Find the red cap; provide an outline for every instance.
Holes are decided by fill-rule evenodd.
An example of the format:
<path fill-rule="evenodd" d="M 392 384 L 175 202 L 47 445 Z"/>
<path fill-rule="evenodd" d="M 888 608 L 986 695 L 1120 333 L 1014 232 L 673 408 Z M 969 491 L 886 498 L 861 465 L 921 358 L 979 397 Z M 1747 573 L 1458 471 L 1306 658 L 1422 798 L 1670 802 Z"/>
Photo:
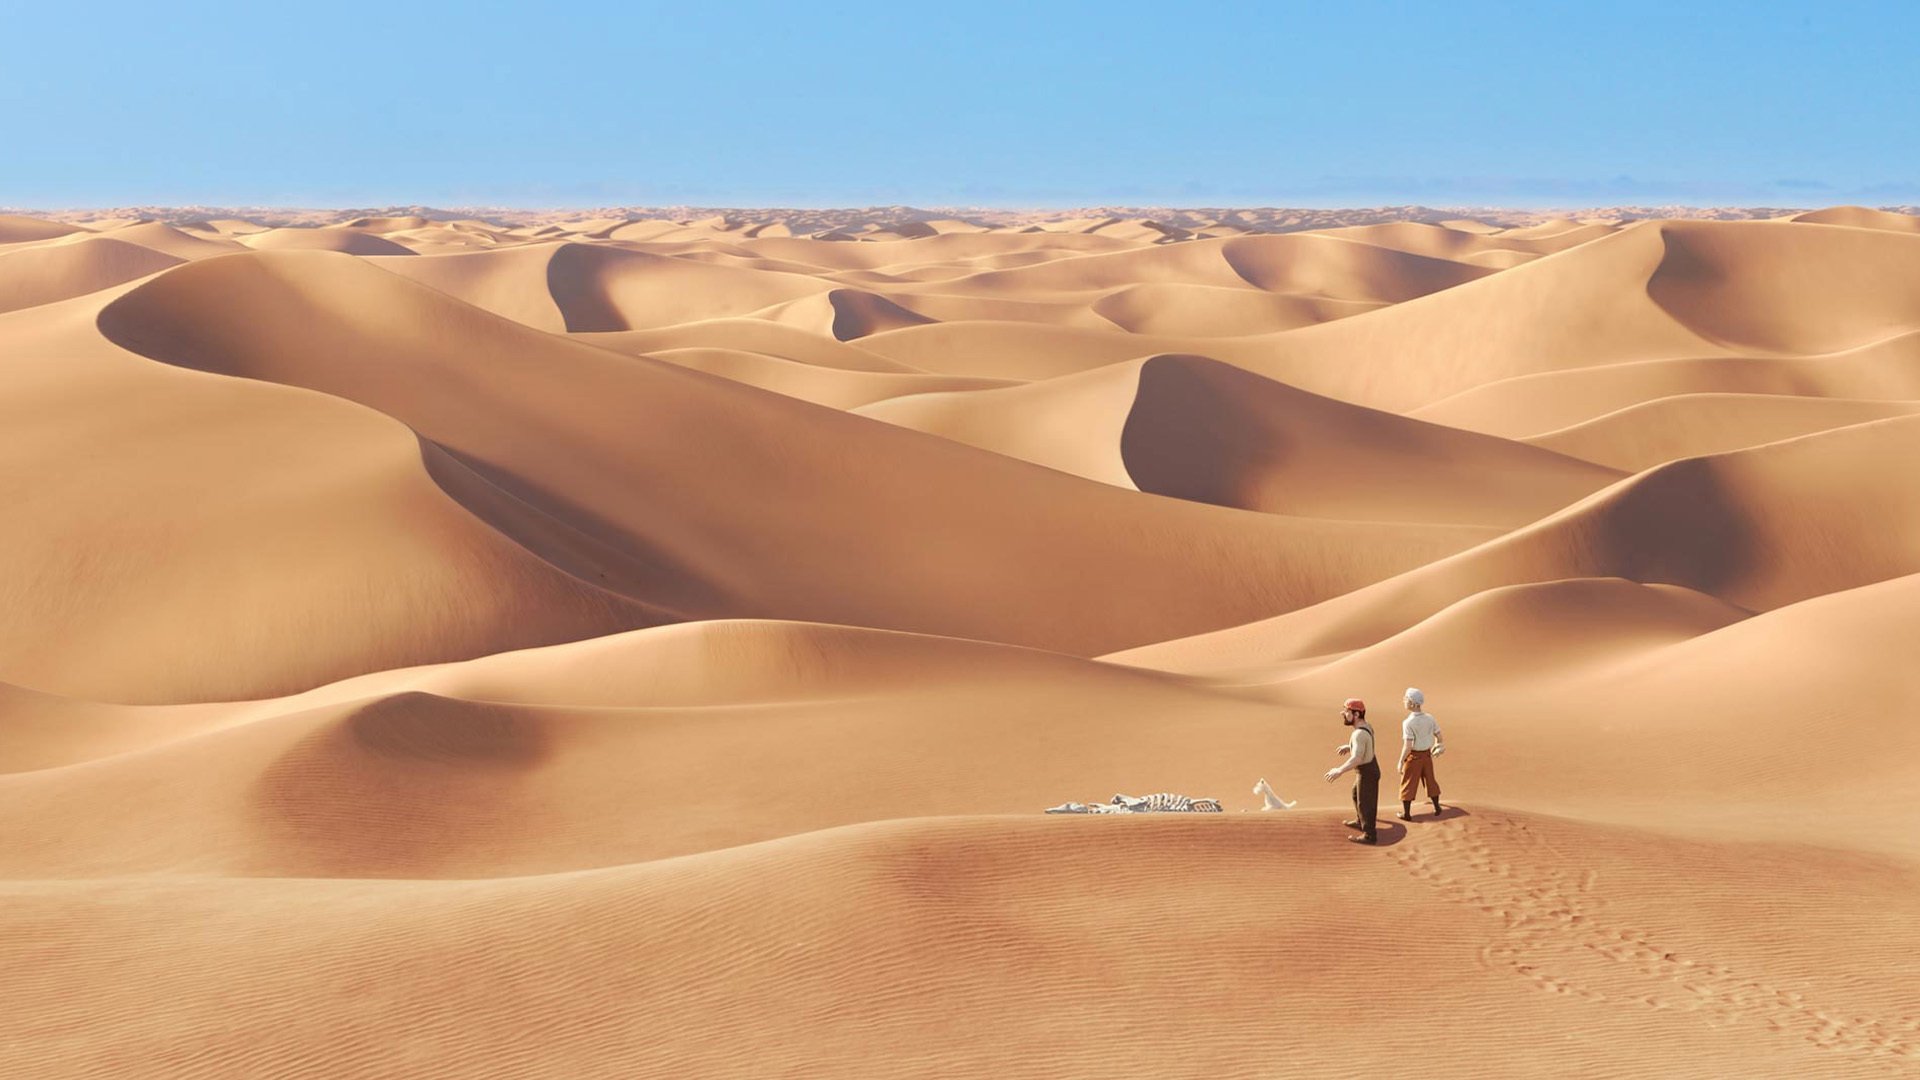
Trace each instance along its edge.
<path fill-rule="evenodd" d="M 1366 706 L 1362 700 L 1357 698 L 1352 698 L 1346 700 L 1343 706 L 1344 709 L 1358 712 L 1364 714 L 1366 710 Z"/>

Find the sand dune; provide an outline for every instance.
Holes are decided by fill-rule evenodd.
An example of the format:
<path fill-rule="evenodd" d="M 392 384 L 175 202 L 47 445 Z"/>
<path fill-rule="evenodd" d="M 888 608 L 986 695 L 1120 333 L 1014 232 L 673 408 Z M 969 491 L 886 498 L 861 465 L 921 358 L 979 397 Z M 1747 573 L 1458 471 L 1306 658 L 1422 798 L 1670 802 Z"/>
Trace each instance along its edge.
<path fill-rule="evenodd" d="M 1699 357 L 1619 363 L 1498 380 L 1461 393 L 1410 413 L 1424 419 L 1511 438 L 1541 435 L 1633 406 L 1684 395 L 1763 394 L 1808 398 L 1844 398 L 1878 401 L 1920 400 L 1920 329 L 1854 350 L 1806 357 Z"/>
<path fill-rule="evenodd" d="M 1162 246 L 1054 260 L 1035 266 L 988 271 L 942 283 L 945 290 L 978 294 L 1102 290 L 1146 283 L 1175 282 L 1364 301 L 1397 301 L 1451 287 L 1484 275 L 1484 270 L 1379 247 L 1307 234 L 1246 237 Z"/>
<path fill-rule="evenodd" d="M 342 223 L 341 228 L 365 230 L 380 233 L 419 229 L 431 226 L 432 220 L 416 214 L 412 215 L 360 217 Z"/>
<path fill-rule="evenodd" d="M 1217 337 L 1267 333 L 1324 322 L 1383 306 L 1371 301 L 1267 293 L 1203 285 L 1156 283 L 1125 287 L 1106 294 L 1092 304 L 1092 310 L 1127 332 L 1167 336 Z"/>
<path fill-rule="evenodd" d="M 1375 644 L 1478 592 L 1509 585 L 1598 576 L 1689 587 L 1748 610 L 1763 610 L 1920 571 L 1920 550 L 1910 542 L 1920 516 L 1920 475 L 1908 470 L 1848 470 L 1843 463 L 1856 460 L 1909 460 L 1920 448 L 1920 419 L 1905 417 L 1860 425 L 1735 453 L 1672 462 L 1621 482 L 1561 512 L 1466 552 L 1307 609 L 1256 624 L 1128 652 L 1119 659 L 1173 670 L 1249 670 L 1276 660 L 1348 651 Z"/>
<path fill-rule="evenodd" d="M 1658 226 L 1642 224 L 1417 301 L 1396 305 L 1367 317 L 1305 328 L 1275 339 L 1257 370 L 1308 389 L 1380 408 L 1407 410 L 1475 386 L 1519 375 L 1655 357 L 1715 355 L 1717 348 L 1651 299 L 1644 284 L 1658 271 L 1667 250 Z M 1356 354 L 1371 357 L 1366 365 L 1347 362 Z"/>
<path fill-rule="evenodd" d="M 549 287 L 567 319 L 568 331 L 613 331 L 639 329 L 745 314 L 802 295 L 823 291 L 819 283 L 793 275 L 753 273 L 684 260 L 601 247 L 570 244 L 555 250 L 548 269 Z"/>
<path fill-rule="evenodd" d="M 567 242 L 443 256 L 426 262 L 382 263 L 383 267 L 425 283 L 482 308 L 541 329 L 592 332 L 630 331 L 747 314 L 799 296 L 825 292 L 824 286 L 789 274 L 744 271 L 697 261 L 623 249 Z"/>
<path fill-rule="evenodd" d="M 185 228 L 196 228 L 201 231 L 214 233 L 224 236 L 240 235 L 263 231 L 269 227 L 244 218 L 213 218 L 181 226 Z"/>
<path fill-rule="evenodd" d="M 1271 690 L 1287 701 L 1324 700 L 1327 692 L 1391 665 L 1396 673 L 1413 670 L 1473 715 L 1472 754 L 1447 765 L 1461 783 L 1499 789 L 1501 800 L 1552 803 L 1564 814 L 1723 839 L 1760 837 L 1913 858 L 1918 817 L 1902 804 L 1860 813 L 1861 791 L 1890 790 L 1909 782 L 1914 739 L 1903 729 L 1876 736 L 1876 751 L 1867 758 L 1846 754 L 1858 700 L 1902 714 L 1920 700 L 1898 661 L 1920 580 L 1911 575 L 1796 603 L 1686 638 L 1687 621 L 1650 603 L 1630 622 L 1611 612 L 1539 603 L 1570 587 L 1592 594 L 1599 582 L 1526 587 L 1535 602 L 1510 610 L 1531 620 L 1502 627 L 1501 639 L 1531 641 L 1514 657 L 1541 664 L 1541 672 L 1521 677 L 1492 671 L 1484 654 L 1440 632 L 1461 613 L 1501 606 L 1509 592 L 1474 601 L 1390 642 L 1297 673 Z M 1591 735 L 1561 769 L 1530 765 L 1558 753 L 1579 729 Z M 1573 644 L 1584 626 L 1597 623 L 1597 650 L 1584 656 Z M 1695 596 L 1685 601 L 1710 629 L 1713 612 Z M 1710 777 L 1695 767 L 1704 758 L 1716 762 Z"/>
<path fill-rule="evenodd" d="M 830 271 L 868 270 L 902 278 L 922 270 L 950 280 L 983 270 L 1007 268 L 1080 255 L 1129 251 L 1130 244 L 1091 236 L 1047 234 L 976 234 L 954 233 L 901 242 L 824 243 L 793 238 L 757 238 L 740 246 L 761 257 L 811 264 Z"/>
<path fill-rule="evenodd" d="M 938 320 L 915 311 L 883 296 L 861 290 L 841 288 L 820 295 L 799 300 L 783 308 L 777 320 L 825 332 L 835 340 L 849 341 L 887 330 L 932 323 Z"/>
<path fill-rule="evenodd" d="M 1819 842 L 1920 854 L 1920 815 L 1898 805 L 1883 814 L 1861 815 L 1855 809 L 1863 792 L 1894 788 L 1911 781 L 1907 763 L 1920 744 L 1910 733 L 1890 727 L 1875 734 L 1876 749 L 1865 757 L 1829 753 L 1847 743 L 1856 700 L 1869 700 L 1897 716 L 1920 706 L 1920 694 L 1903 668 L 1907 626 L 1920 596 L 1920 576 L 1908 575 L 1802 601 L 1690 640 L 1677 641 L 1565 689 L 1618 696 L 1619 700 L 1686 701 L 1691 719 L 1666 735 L 1673 754 L 1654 767 L 1621 771 L 1624 799 L 1657 800 L 1661 784 L 1684 783 L 1681 761 L 1690 754 L 1724 752 L 1727 769 L 1747 778 L 1718 803 L 1689 812 L 1702 828 L 1725 834 L 1764 831 Z M 1763 716 L 1767 738 L 1762 743 L 1742 738 Z M 1624 757 L 1625 744 L 1607 750 L 1602 760 Z"/>
<path fill-rule="evenodd" d="M 364 256 L 413 255 L 414 250 L 381 236 L 346 228 L 282 228 L 244 235 L 240 242 L 255 250 L 324 250 Z"/>
<path fill-rule="evenodd" d="M 848 410 L 895 397 L 955 391 L 974 391 L 1008 385 L 1005 381 L 907 372 L 865 372 L 808 364 L 752 351 L 707 347 L 686 347 L 646 352 L 649 358 L 716 375 L 811 402 Z"/>
<path fill-rule="evenodd" d="M 1670 396 L 1628 407 L 1586 422 L 1527 439 L 1527 443 L 1629 471 L 1640 471 L 1668 461 L 1741 449 L 1808 434 L 1920 412 L 1920 402 L 1882 402 L 1775 395 L 1703 394 Z"/>
<path fill-rule="evenodd" d="M 183 267 L 123 297 L 100 315 L 107 337 L 136 352 L 183 365 L 329 392 L 394 416 L 471 467 L 471 477 L 443 482 L 488 523 L 606 588 L 661 609 L 702 617 L 756 615 L 885 626 L 1097 653 L 1319 600 L 1470 543 L 1474 533 L 1440 528 L 1403 536 L 1379 535 L 1358 525 L 1252 515 L 1114 491 L 912 432 L 533 332 L 341 255 L 288 252 Z M 1202 536 L 1242 570 L 1232 581 L 1185 561 L 1184 548 Z M 451 395 L 454 371 L 485 364 L 496 380 Z M 713 487 L 691 486 L 678 467 L 697 446 Z M 1119 520 L 1157 522 L 1153 532 L 1119 533 Z M 648 401 L 648 423 L 635 424 L 630 401 Z M 1106 537 L 1099 560 L 1084 558 L 1096 535 Z M 1002 598 L 989 608 L 977 602 L 988 585 Z M 803 484 L 812 489 L 805 504 L 791 500 Z M 817 477 L 843 478 L 822 489 Z"/>
<path fill-rule="evenodd" d="M 1276 336 L 1264 352 L 1221 356 L 1301 387 L 1380 408 L 1408 411 L 1497 381 L 1523 376 L 1636 361 L 1764 355 L 1790 357 L 1865 348 L 1920 328 L 1920 312 L 1908 271 L 1920 262 L 1920 240 L 1896 233 L 1777 222 L 1647 222 L 1442 292 L 1402 303 L 1360 319 L 1345 319 Z M 1374 358 L 1366 365 L 1347 362 L 1355 354 Z"/>
<path fill-rule="evenodd" d="M 87 298 L 0 317 L 12 351 L 5 375 L 4 495 L 13 508 L 0 534 L 9 616 L 0 626 L 0 679 L 33 688 L 108 701 L 216 700 L 292 690 L 358 672 L 598 634 L 660 620 L 635 605 L 556 571 L 478 522 L 430 479 L 414 433 L 361 408 L 253 382 L 217 380 L 131 357 L 99 340 Z M 283 573 L 288 559 L 302 563 L 301 574 Z"/>
<path fill-rule="evenodd" d="M 923 371 L 998 379 L 1033 380 L 1066 375 L 1161 352 L 1202 351 L 1205 347 L 1182 338 L 1164 338 L 1094 328 L 997 321 L 972 321 L 903 328 L 862 338 L 862 350 Z"/>
<path fill-rule="evenodd" d="M 11 253 L 0 253 L 0 312 L 11 311 L 83 295 L 155 273 L 183 261 L 151 249 L 100 236 L 71 244 L 27 248 Z"/>
<path fill-rule="evenodd" d="M 1379 1041 L 1356 1047 L 1340 1017 L 1396 994 L 1430 1000 L 1433 1024 L 1567 1034 L 1502 1043 L 1502 1062 L 1524 1073 L 1582 1060 L 1657 1072 L 1681 1054 L 1704 1070 L 1759 1075 L 1874 1075 L 1912 1053 L 1897 984 L 1840 977 L 1912 949 L 1913 924 L 1896 916 L 1915 881 L 1910 868 L 1763 846 L 1742 851 L 1485 810 L 1359 862 L 1323 843 L 1332 814 L 1220 822 L 966 819 L 885 823 L 682 860 L 574 874 L 465 883 L 178 879 L 117 884 L 14 884 L 6 891 L 12 918 L 43 933 L 73 926 L 58 959 L 6 984 L 10 1052 L 62 1073 L 104 1071 L 137 1059 L 149 1075 L 190 1075 L 294 1061 L 344 1073 L 379 1071 L 398 1048 L 469 1074 L 550 1070 L 663 1076 L 759 1069 L 865 1072 L 880 1046 L 912 1047 L 900 1071 L 921 1075 L 1081 1074 L 1121 1069 L 1234 1072 L 1251 1060 L 1285 1061 L 1307 1072 L 1392 1068 L 1405 1050 Z M 60 1036 L 72 1014 L 44 1007 L 85 987 L 93 1006 L 142 1019 L 84 1041 Z M 1352 903 L 1374 911 L 1379 964 L 1348 970 L 1325 943 L 1352 932 Z M 1486 1068 L 1485 1043 L 1446 1040 L 1425 1052 L 1433 1075 L 1471 1076 Z M 169 959 L 177 948 L 233 957 L 216 970 Z M 1087 886 L 1119 880 L 1127 902 L 1103 903 Z M 1429 960 L 1410 973 L 1383 961 L 1412 949 Z M 956 1014 L 994 1024 L 996 1039 L 979 1040 Z M 551 1025 L 535 1047 L 517 1029 L 527 1020 Z M 466 976 L 448 983 L 434 968 L 459 962 Z M 1859 899 L 1835 917 L 1834 889 Z M 121 976 L 94 988 L 94 972 L 110 965 Z M 583 1014 L 584 988 L 601 1004 Z M 1780 925 L 1810 928 L 1781 940 Z"/>
<path fill-rule="evenodd" d="M 991 391 L 943 391 L 900 396 L 858 408 L 866 416 L 1114 486 L 1139 490 L 1123 457 L 1123 433 L 1138 394 L 1140 361 L 1103 366 L 1086 372 L 1032 383 L 1007 383 Z"/>
<path fill-rule="evenodd" d="M 1399 674 L 1443 687 L 1467 702 L 1483 687 L 1498 687 L 1498 694 L 1509 695 L 1541 682 L 1560 690 L 1571 675 L 1615 666 L 1652 648 L 1689 640 L 1750 616 L 1746 610 L 1683 586 L 1639 583 L 1616 578 L 1567 578 L 1494 588 L 1475 593 L 1382 642 L 1335 659 L 1287 682 L 1290 697 L 1316 693 L 1323 699 L 1339 698 L 1342 686 L 1390 684 Z"/>
<path fill-rule="evenodd" d="M 1204 357 L 1167 355 L 1012 388 L 895 398 L 859 411 L 875 417 L 1109 483 L 1183 499 L 1295 516 L 1382 522 L 1422 522 L 1511 527 L 1545 515 L 1619 478 L 1620 474 L 1558 456 L 1534 454 L 1513 443 L 1413 421 L 1312 395 Z"/>
<path fill-rule="evenodd" d="M 249 250 L 230 238 L 213 239 L 192 234 L 156 221 L 146 221 L 105 230 L 100 235 L 119 241 L 140 246 L 181 260 L 194 260 L 214 257 Z"/>
<path fill-rule="evenodd" d="M 1896 213 L 1855 206 L 1829 208 L 1798 214 L 1791 217 L 1793 221 L 1861 228 L 1873 228 L 1901 232 L 1920 232 L 1920 218 L 1910 214 Z"/>
<path fill-rule="evenodd" d="M 1915 329 L 1920 323 L 1920 287 L 1908 272 L 1920 263 L 1920 237 L 1888 232 L 1756 222 L 1752 223 L 1673 223 L 1661 227 L 1666 253 L 1658 270 L 1647 281 L 1647 294 L 1656 304 L 1703 337 L 1733 349 L 1790 354 L 1828 353 L 1863 346 Z"/>
<path fill-rule="evenodd" d="M 37 218 L 0 213 L 0 245 L 34 242 L 68 235 L 84 231 L 80 226 Z"/>
<path fill-rule="evenodd" d="M 1543 236 L 1529 234 L 1526 230 L 1464 229 L 1457 225 L 1400 221 L 1342 227 L 1326 230 L 1325 235 L 1436 258 L 1482 264 L 1487 257 L 1499 255 L 1538 256 L 1565 249 L 1612 232 L 1612 228 L 1580 228 Z"/>
<path fill-rule="evenodd" d="M 0 1073 L 10 1076 L 632 1076 L 1533 1075 L 1892 1076 L 1919 1062 L 1920 814 L 1899 797 L 1920 779 L 1912 642 L 1920 598 L 1920 218 L 1870 208 L 1693 214 L 1095 208 L 1079 212 L 836 210 L 230 212 L 208 208 L 0 217 L 0 967 Z M 1348 783 L 1322 783 L 1348 696 L 1371 701 L 1387 772 L 1379 848 L 1347 844 Z M 1421 685 L 1447 733 L 1445 816 L 1393 820 L 1398 696 Z M 1167 791 L 1222 799 L 1226 814 L 1041 817 L 1052 804 Z M 1418 1014 L 1420 1040 L 1353 1038 L 1353 1015 Z M 1295 809 L 1256 813 L 1263 776 Z"/>
<path fill-rule="evenodd" d="M 579 340 L 619 352 L 635 355 L 685 348 L 718 348 L 755 353 L 819 367 L 859 372 L 925 374 L 916 368 L 886 358 L 861 347 L 809 332 L 803 328 L 757 318 L 725 318 L 698 321 L 649 331 L 598 332 L 578 335 Z"/>
<path fill-rule="evenodd" d="M 550 284 L 549 274 L 557 247 L 543 244 L 510 247 L 496 252 L 446 254 L 430 258 L 383 259 L 376 266 L 417 281 L 484 310 L 540 330 L 566 332 L 566 317 Z"/>

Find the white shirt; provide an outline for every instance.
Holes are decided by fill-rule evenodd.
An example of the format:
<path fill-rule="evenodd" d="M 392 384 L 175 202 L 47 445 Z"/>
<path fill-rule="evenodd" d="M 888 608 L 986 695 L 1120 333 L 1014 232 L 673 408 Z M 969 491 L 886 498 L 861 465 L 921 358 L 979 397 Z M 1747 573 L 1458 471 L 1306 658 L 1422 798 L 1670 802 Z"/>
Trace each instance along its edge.
<path fill-rule="evenodd" d="M 1430 751 L 1435 744 L 1438 727 L 1436 719 L 1422 710 L 1410 714 L 1403 722 L 1403 741 L 1414 751 Z"/>

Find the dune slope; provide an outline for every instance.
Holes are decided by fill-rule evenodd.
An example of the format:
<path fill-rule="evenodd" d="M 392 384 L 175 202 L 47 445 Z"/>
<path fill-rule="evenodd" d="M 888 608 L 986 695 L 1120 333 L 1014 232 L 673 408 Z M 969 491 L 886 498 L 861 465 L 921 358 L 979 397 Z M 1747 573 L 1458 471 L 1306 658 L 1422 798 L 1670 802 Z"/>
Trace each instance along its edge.
<path fill-rule="evenodd" d="M 700 616 L 757 615 L 891 627 L 1095 652 L 1224 625 L 1321 599 L 1473 542 L 1472 532 L 1435 529 L 1388 537 L 1355 525 L 1253 515 L 1116 491 L 866 420 L 650 361 L 623 357 L 526 329 L 341 255 L 275 252 L 182 267 L 117 300 L 99 316 L 106 336 L 136 352 L 182 365 L 321 390 L 386 412 L 442 448 L 500 495 L 463 483 L 449 487 L 488 522 L 597 584 L 653 606 Z M 1230 580 L 1183 558 L 1186 545 L 1206 542 L 1241 573 Z M 545 536 L 582 533 L 592 546 L 554 555 Z M 238 302 L 255 317 L 230 317 Z M 811 487 L 804 504 L 789 493 Z"/>

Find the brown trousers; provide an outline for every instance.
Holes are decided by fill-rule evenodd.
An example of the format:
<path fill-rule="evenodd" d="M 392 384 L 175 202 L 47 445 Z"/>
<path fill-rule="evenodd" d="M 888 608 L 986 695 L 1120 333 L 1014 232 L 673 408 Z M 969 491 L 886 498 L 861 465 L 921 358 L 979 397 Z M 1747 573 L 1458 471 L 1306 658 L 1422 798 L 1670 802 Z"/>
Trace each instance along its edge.
<path fill-rule="evenodd" d="M 1430 751 L 1410 751 L 1401 774 L 1400 799 L 1403 803 L 1413 801 L 1424 778 L 1429 799 L 1438 799 L 1441 793 L 1437 780 Z"/>

